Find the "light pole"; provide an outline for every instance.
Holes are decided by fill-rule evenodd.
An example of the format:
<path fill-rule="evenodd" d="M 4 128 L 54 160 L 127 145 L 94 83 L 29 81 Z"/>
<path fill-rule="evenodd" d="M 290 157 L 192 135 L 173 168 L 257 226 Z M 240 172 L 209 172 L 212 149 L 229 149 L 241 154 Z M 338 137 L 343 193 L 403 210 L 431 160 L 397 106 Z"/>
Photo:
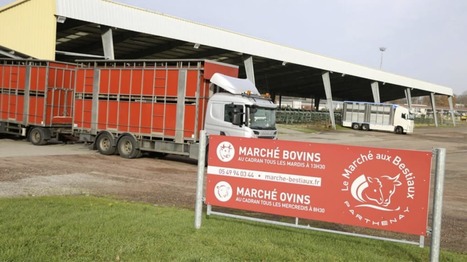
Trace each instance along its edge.
<path fill-rule="evenodd" d="M 381 52 L 380 67 L 380 71 L 382 68 L 383 58 L 383 54 L 386 49 L 386 47 L 380 47 L 379 49 Z"/>

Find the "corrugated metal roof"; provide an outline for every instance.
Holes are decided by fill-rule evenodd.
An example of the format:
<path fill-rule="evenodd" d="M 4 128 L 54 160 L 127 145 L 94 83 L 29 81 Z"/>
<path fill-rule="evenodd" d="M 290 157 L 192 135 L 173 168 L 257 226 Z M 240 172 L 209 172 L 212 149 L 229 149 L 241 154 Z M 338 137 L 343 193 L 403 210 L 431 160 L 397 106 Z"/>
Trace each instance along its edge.
<path fill-rule="evenodd" d="M 101 34 L 110 28 L 112 32 L 115 59 L 208 59 L 237 65 L 240 69 L 240 76 L 244 77 L 246 73 L 243 60 L 253 55 L 256 86 L 263 92 L 268 92 L 274 95 L 281 95 L 318 98 L 326 98 L 322 76 L 323 72 L 330 72 L 333 100 L 350 100 L 373 101 L 371 83 L 378 81 L 381 101 L 387 101 L 405 97 L 405 90 L 410 87 L 412 97 L 427 95 L 431 93 L 453 96 L 453 92 L 451 88 L 401 76 L 323 56 L 297 49 L 280 45 L 241 34 L 159 13 L 104 0 L 23 0 L 16 3 L 33 3 L 39 5 L 45 1 L 53 1 L 56 5 L 55 15 L 47 13 L 41 13 L 39 20 L 43 18 L 47 23 L 33 36 L 25 34 L 11 36 L 15 39 L 14 45 L 21 46 L 19 42 L 26 42 L 30 45 L 31 41 L 56 42 L 43 47 L 38 45 L 22 51 L 9 44 L 4 47 L 22 52 L 30 56 L 36 52 L 35 48 L 48 50 L 49 45 L 56 47 L 55 59 L 70 62 L 83 57 L 103 58 L 104 53 Z M 9 6 L 9 11 L 0 14 L 0 19 L 12 9 L 24 18 L 20 5 Z M 41 56 L 37 58 L 51 59 L 47 56 Z M 35 19 L 30 19 L 29 24 L 34 23 Z"/>
<path fill-rule="evenodd" d="M 383 83 L 420 89 L 431 92 L 448 95 L 453 95 L 452 88 L 446 87 L 362 66 L 319 55 L 301 50 L 280 45 L 221 29 L 197 23 L 160 13 L 137 8 L 105 0 L 81 0 L 77 1 L 63 0 L 57 0 L 57 14 L 63 16 L 132 31 L 199 44 L 276 60 L 333 72 L 362 78 L 375 80 Z"/>

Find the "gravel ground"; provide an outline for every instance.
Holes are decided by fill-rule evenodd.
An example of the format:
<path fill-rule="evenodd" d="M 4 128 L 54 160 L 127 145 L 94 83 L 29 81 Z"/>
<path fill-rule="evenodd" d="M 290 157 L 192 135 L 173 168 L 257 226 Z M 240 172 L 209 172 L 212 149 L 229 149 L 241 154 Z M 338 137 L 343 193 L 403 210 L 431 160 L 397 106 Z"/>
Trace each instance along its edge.
<path fill-rule="evenodd" d="M 195 161 L 180 157 L 169 156 L 162 159 L 146 157 L 128 160 L 115 156 L 103 156 L 89 149 L 89 145 L 79 144 L 58 144 L 42 146 L 34 146 L 26 141 L 3 137 L 0 141 L 0 197 L 80 194 L 105 195 L 127 200 L 151 202 L 152 204 L 194 208 L 197 166 Z M 356 131 L 349 129 L 311 133 L 297 131 L 281 126 L 279 139 L 313 142 L 418 150 L 431 150 L 435 148 L 447 148 L 441 248 L 467 253 L 467 233 L 467 196 L 466 192 L 467 184 L 467 124 L 453 128 L 416 128 L 415 133 L 410 135 L 397 135 L 390 133 Z"/>

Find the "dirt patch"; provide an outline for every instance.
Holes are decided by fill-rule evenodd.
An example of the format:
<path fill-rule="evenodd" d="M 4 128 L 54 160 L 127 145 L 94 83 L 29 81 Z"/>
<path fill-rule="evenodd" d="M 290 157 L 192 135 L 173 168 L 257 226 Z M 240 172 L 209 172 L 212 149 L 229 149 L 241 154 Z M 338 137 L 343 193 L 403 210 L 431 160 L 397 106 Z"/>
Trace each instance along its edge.
<path fill-rule="evenodd" d="M 182 157 L 170 156 L 162 159 L 146 157 L 128 160 L 115 156 L 102 156 L 84 144 L 64 145 L 33 146 L 25 140 L 0 139 L 0 197 L 79 194 L 105 195 L 132 201 L 143 201 L 159 205 L 193 208 L 195 199 L 197 170 L 196 162 Z M 467 187 L 467 124 L 454 128 L 417 128 L 414 135 L 396 135 L 391 133 L 358 131 L 347 129 L 336 131 L 322 131 L 318 133 L 308 133 L 285 128 L 280 129 L 280 139 L 302 141 L 417 150 L 431 150 L 435 148 L 447 148 L 442 229 L 442 248 L 465 253 L 467 240 L 467 195 L 464 191 Z"/>

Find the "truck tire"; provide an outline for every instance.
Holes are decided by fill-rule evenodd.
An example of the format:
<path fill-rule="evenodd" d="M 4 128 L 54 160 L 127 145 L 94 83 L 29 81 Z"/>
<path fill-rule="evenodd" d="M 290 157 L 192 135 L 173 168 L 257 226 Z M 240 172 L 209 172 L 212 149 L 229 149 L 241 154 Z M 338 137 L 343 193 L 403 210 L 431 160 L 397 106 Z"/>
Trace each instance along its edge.
<path fill-rule="evenodd" d="M 360 128 L 360 125 L 357 123 L 352 123 L 352 129 L 357 130 L 361 129 Z"/>
<path fill-rule="evenodd" d="M 141 152 L 137 147 L 137 142 L 134 137 L 133 137 L 129 135 L 125 135 L 119 139 L 117 147 L 118 147 L 118 152 L 121 157 L 130 159 L 132 158 L 136 158 L 141 156 Z"/>
<path fill-rule="evenodd" d="M 47 141 L 45 140 L 46 134 L 46 130 L 40 127 L 34 127 L 29 133 L 28 138 L 30 142 L 34 145 L 43 145 L 47 144 Z"/>
<path fill-rule="evenodd" d="M 370 129 L 368 124 L 362 124 L 361 128 L 362 128 L 363 131 L 369 131 Z"/>
<path fill-rule="evenodd" d="M 395 133 L 398 134 L 403 134 L 403 128 L 401 126 L 397 126 L 395 129 Z"/>
<path fill-rule="evenodd" d="M 100 134 L 97 139 L 96 142 L 96 147 L 99 152 L 104 155 L 112 155 L 116 153 L 116 148 L 114 145 L 114 140 L 113 136 L 109 133 L 107 132 L 103 132 L 105 133 Z"/>

